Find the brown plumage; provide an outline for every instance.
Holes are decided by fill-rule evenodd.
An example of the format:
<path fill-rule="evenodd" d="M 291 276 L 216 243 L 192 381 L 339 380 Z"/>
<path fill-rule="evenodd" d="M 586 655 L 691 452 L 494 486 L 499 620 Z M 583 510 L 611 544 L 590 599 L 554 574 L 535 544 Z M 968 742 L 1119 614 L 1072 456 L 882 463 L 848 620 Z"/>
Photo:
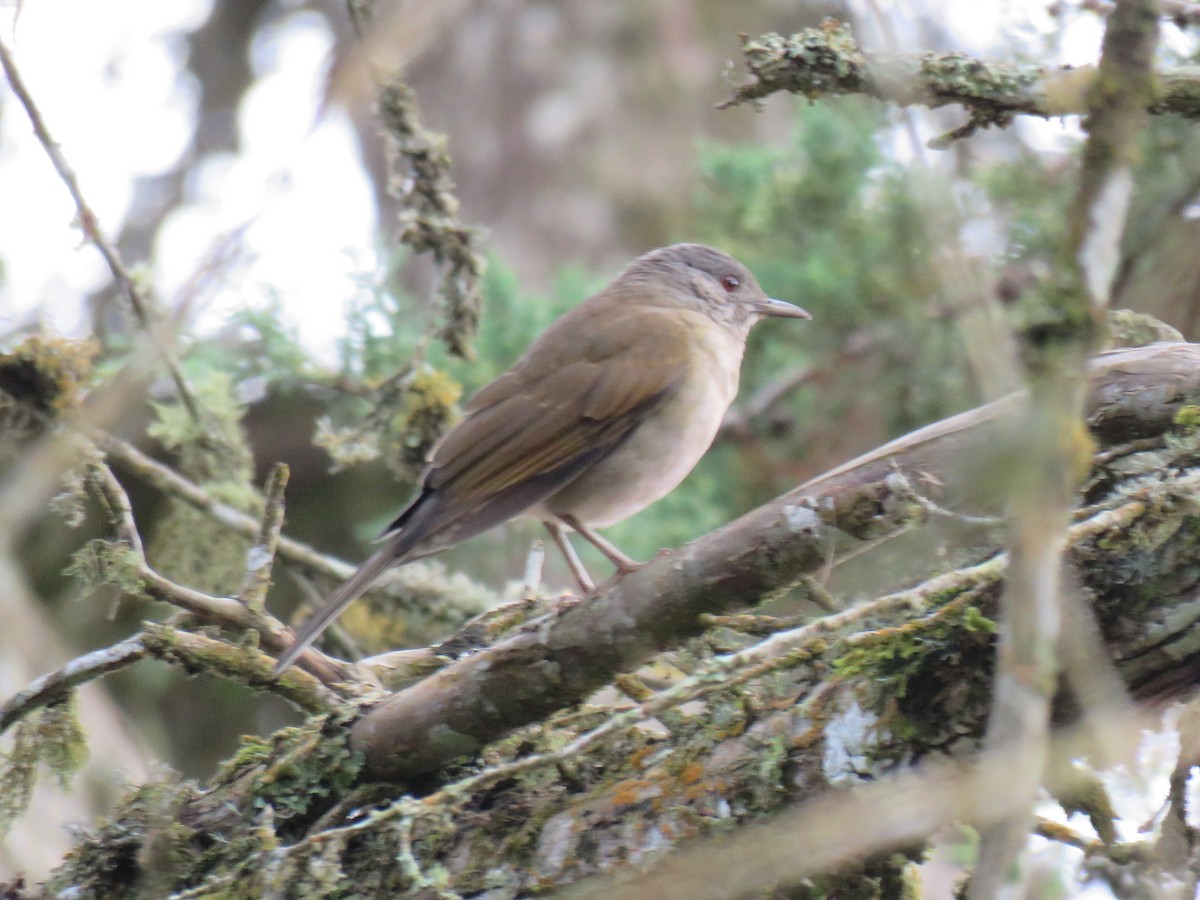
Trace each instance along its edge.
<path fill-rule="evenodd" d="M 809 318 L 800 308 L 767 298 L 751 274 L 732 257 L 703 245 L 679 244 L 649 253 L 635 261 L 610 285 L 558 319 L 528 349 L 511 370 L 480 390 L 467 405 L 464 418 L 433 449 L 416 496 L 384 533 L 383 544 L 301 629 L 294 644 L 280 659 L 275 673 L 283 672 L 324 629 L 388 567 L 435 553 L 516 516 L 535 516 L 546 523 L 585 591 L 591 585 L 564 537 L 563 524 L 580 532 L 624 571 L 637 565 L 590 530 L 623 520 L 673 490 L 707 450 L 736 391 L 745 339 L 753 323 L 765 316 Z"/>

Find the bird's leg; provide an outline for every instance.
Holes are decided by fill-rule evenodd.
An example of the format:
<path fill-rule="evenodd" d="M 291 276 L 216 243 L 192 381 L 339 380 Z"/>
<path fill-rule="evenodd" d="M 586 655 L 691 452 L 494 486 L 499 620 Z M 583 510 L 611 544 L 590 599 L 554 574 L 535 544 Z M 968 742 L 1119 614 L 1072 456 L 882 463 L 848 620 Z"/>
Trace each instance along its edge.
<path fill-rule="evenodd" d="M 554 521 L 543 521 L 544 525 L 562 554 L 576 581 L 581 590 L 581 596 L 590 593 L 595 587 L 589 574 L 569 541 L 562 525 Z"/>
<path fill-rule="evenodd" d="M 607 558 L 612 562 L 621 573 L 628 573 L 636 570 L 645 565 L 634 560 L 623 553 L 609 541 L 571 515 L 560 515 L 559 519 L 582 536 L 600 551 Z"/>

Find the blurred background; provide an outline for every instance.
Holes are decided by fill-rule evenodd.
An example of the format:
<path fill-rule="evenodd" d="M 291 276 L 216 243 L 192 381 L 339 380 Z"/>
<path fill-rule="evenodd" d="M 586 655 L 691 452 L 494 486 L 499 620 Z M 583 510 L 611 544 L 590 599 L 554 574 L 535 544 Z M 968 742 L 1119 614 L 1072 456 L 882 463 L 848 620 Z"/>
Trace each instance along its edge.
<path fill-rule="evenodd" d="M 738 33 L 794 32 L 831 16 L 849 23 L 864 48 L 885 53 L 954 50 L 1051 66 L 1096 61 L 1102 14 L 1069 2 L 706 0 L 507 0 L 377 4 L 372 22 L 356 29 L 344 3 L 291 0 L 130 0 L 114 6 L 67 0 L 4 3 L 4 38 L 105 230 L 181 329 L 180 358 L 199 396 L 221 414 L 220 453 L 197 452 L 167 380 L 130 405 L 113 430 L 233 504 L 255 511 L 253 492 L 277 460 L 291 466 L 286 533 L 343 559 L 358 560 L 407 498 L 427 441 L 453 414 L 453 403 L 504 370 L 552 319 L 605 283 L 636 254 L 679 240 L 710 242 L 745 261 L 769 294 L 805 305 L 814 323 L 766 323 L 753 334 L 735 412 L 710 455 L 675 494 L 609 533 L 619 546 L 640 559 L 709 531 L 786 489 L 910 429 L 988 399 L 1004 381 L 965 351 L 964 322 L 1046 261 L 1059 241 L 1081 136 L 1079 121 L 1021 121 L 933 152 L 926 142 L 964 122 L 962 110 L 895 110 L 857 97 L 809 104 L 781 94 L 753 108 L 716 109 L 744 76 Z M 44 871 L 67 846 L 60 822 L 90 819 L 120 792 L 125 777 L 142 781 L 163 764 L 202 779 L 249 734 L 298 720 L 295 711 L 221 681 L 146 662 L 90 688 L 80 698 L 92 753 L 85 791 L 55 792 L 0 847 L 0 871 Z M 72 205 L 7 84 L 0 91 L 0 352 L 10 353 L 31 335 L 92 339 L 99 379 L 143 340 L 96 251 L 82 241 Z M 397 205 L 363 60 L 367 49 L 380 67 L 401 68 L 426 128 L 444 135 L 462 222 L 476 230 L 487 264 L 473 361 L 455 360 L 433 336 L 441 322 L 433 269 L 395 244 Z M 94 509 L 75 527 L 53 510 L 30 525 L 18 545 L 24 583 L 0 595 L 0 692 L 6 696 L 75 655 L 118 641 L 164 611 L 62 574 L 75 551 L 109 529 Z M 1158 116 L 1148 132 L 1114 305 L 1152 313 L 1195 339 L 1200 328 L 1200 147 L 1186 123 Z M 246 543 L 121 471 L 154 567 L 185 585 L 225 594 L 239 587 Z M 518 522 L 445 554 L 440 561 L 502 595 L 512 592 L 537 529 Z M 439 629 L 363 604 L 346 623 L 363 651 L 429 643 Z M 849 599 L 920 573 L 919 564 L 899 552 L 830 584 Z M 285 617 L 307 597 L 301 586 L 278 568 L 270 608 Z M 1163 34 L 1163 64 L 1190 61 L 1195 42 L 1171 24 Z M 552 553 L 545 578 L 553 590 L 570 584 Z M 0 477 L 21 453 L 17 439 L 0 454 Z"/>

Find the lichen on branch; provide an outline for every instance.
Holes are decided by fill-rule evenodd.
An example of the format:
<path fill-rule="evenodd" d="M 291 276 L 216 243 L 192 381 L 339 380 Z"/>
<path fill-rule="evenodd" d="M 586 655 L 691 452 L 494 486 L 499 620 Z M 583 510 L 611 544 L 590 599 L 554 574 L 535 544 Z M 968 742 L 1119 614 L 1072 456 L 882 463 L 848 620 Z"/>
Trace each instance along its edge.
<path fill-rule="evenodd" d="M 1008 123 L 1014 115 L 1023 114 L 1045 118 L 1088 113 L 1090 92 L 1100 76 L 1098 66 L 1063 68 L 1027 63 L 977 59 L 963 53 L 864 53 L 845 24 L 828 19 L 818 28 L 805 29 L 787 38 L 774 32 L 743 40 L 743 54 L 752 79 L 738 88 L 722 107 L 757 101 L 779 91 L 799 94 L 811 100 L 858 93 L 901 106 L 919 105 L 931 108 L 960 104 L 969 112 L 971 129 L 954 133 L 958 138 L 983 125 Z M 1200 118 L 1200 73 L 1193 67 L 1176 67 L 1157 72 L 1159 94 L 1144 99 L 1149 111 Z"/>

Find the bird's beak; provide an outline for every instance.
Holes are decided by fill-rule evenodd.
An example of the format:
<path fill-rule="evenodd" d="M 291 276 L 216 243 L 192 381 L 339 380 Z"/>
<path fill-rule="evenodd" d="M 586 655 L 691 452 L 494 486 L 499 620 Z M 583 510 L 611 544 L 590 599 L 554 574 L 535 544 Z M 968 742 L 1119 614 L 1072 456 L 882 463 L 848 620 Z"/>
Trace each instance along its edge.
<path fill-rule="evenodd" d="M 760 316 L 803 319 L 811 319 L 812 315 L 802 308 L 787 302 L 771 298 L 767 298 L 756 305 L 756 311 Z"/>

